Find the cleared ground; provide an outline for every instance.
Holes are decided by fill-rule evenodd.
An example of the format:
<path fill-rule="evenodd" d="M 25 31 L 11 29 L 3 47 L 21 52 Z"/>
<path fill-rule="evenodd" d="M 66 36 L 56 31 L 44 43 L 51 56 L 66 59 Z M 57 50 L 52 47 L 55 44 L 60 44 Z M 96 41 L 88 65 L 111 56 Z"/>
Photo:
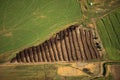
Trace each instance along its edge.
<path fill-rule="evenodd" d="M 98 50 L 97 45 L 96 45 L 94 37 L 95 37 L 93 33 L 94 33 L 93 31 L 86 28 L 86 29 L 81 27 L 83 26 L 81 26 L 73 25 L 68 28 L 59 32 L 60 33 L 56 33 L 56 36 L 51 38 L 48 40 L 47 40 L 43 43 L 37 46 L 34 46 L 23 50 L 18 53 L 16 53 L 16 55 L 13 59 L 12 57 L 11 63 L 16 62 L 16 61 L 19 62 L 24 62 L 22 63 L 27 62 L 25 63 L 32 62 L 57 62 L 62 61 L 71 62 L 82 61 L 80 62 L 89 61 L 96 59 L 96 60 L 100 59 L 100 54 Z"/>

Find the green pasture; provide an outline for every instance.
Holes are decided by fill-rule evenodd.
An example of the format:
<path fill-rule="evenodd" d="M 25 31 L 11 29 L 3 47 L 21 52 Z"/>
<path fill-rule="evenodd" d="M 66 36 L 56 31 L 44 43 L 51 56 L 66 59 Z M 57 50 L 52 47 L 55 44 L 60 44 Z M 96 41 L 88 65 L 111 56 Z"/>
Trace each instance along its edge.
<path fill-rule="evenodd" d="M 120 60 L 120 9 L 118 9 L 108 15 L 97 21 L 97 25 L 98 31 L 102 41 L 103 45 L 106 50 L 107 56 L 110 60 Z"/>
<path fill-rule="evenodd" d="M 31 46 L 40 44 L 42 42 L 47 39 L 52 35 L 60 30 L 65 28 L 72 24 L 76 24 L 79 23 L 82 16 L 81 14 L 81 10 L 80 3 L 77 1 L 79 0 L 0 0 L 0 54 L 2 55 L 7 53 L 11 54 L 16 51 L 18 51 Z"/>

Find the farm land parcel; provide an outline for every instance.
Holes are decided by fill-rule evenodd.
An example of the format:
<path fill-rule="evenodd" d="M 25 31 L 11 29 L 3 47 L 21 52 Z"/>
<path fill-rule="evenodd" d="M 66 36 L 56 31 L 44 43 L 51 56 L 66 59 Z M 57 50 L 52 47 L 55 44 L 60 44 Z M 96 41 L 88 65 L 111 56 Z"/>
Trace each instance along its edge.
<path fill-rule="evenodd" d="M 20 65 L 22 64 L 5 65 L 1 63 L 3 63 L 9 61 L 12 57 L 16 55 L 16 53 L 25 48 L 32 47 L 30 46 L 35 46 L 43 42 L 48 39 L 56 33 L 70 26 L 71 25 L 77 24 L 81 24 L 82 21 L 84 23 L 83 24 L 88 26 L 87 23 L 89 24 L 89 22 L 93 17 L 96 21 L 95 22 L 97 30 L 99 34 L 101 41 L 106 52 L 105 58 L 102 60 L 107 61 L 117 61 L 119 64 L 120 58 L 120 27 L 120 9 L 116 9 L 111 12 L 107 11 L 109 12 L 105 14 L 103 8 L 108 6 L 106 4 L 104 7 L 98 8 L 97 9 L 95 5 L 95 9 L 94 11 L 94 6 L 92 7 L 93 4 L 100 6 L 105 4 L 98 5 L 98 3 L 101 1 L 97 0 L 81 0 L 81 2 L 86 2 L 87 6 L 81 7 L 80 2 L 79 0 L 0 0 L 0 64 L 1 62 L 0 69 L 0 79 L 3 80 L 12 80 L 14 79 L 19 80 L 23 79 L 26 80 L 30 79 L 31 80 L 38 80 L 36 79 L 44 80 L 48 79 L 49 80 L 77 80 L 82 79 L 87 80 L 92 79 L 90 75 L 84 78 L 84 76 L 68 76 L 62 76 L 58 75 L 57 70 L 58 68 L 62 66 L 66 67 L 67 66 L 71 67 L 71 64 L 41 64 L 43 65 L 35 64 L 30 64 L 24 65 L 26 64 Z M 110 7 L 115 1 L 119 4 L 119 0 L 111 1 L 104 0 L 108 3 L 110 3 Z M 93 79 L 94 80 L 103 80 L 108 79 L 110 78 L 100 77 L 101 78 Z M 98 14 L 96 15 L 90 13 L 92 13 L 97 10 L 98 10 Z M 88 19 L 90 16 L 90 20 L 83 21 L 84 19 L 82 18 Z M 94 4 L 89 1 L 98 2 L 97 4 L 95 2 Z M 100 14 L 100 18 L 99 19 L 95 17 L 97 16 L 98 17 Z M 99 11 L 100 11 L 104 13 L 99 14 Z M 75 69 L 80 69 L 78 68 L 77 68 L 75 65 Z M 85 12 L 81 10 L 83 10 L 84 7 Z M 81 62 L 77 64 L 81 65 Z"/>

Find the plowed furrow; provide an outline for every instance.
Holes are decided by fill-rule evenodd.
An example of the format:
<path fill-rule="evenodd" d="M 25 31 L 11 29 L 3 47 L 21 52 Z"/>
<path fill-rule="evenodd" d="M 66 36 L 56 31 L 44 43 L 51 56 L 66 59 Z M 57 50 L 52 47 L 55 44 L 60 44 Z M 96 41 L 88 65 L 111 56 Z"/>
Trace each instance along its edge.
<path fill-rule="evenodd" d="M 30 60 L 27 49 L 25 49 L 24 52 L 25 57 L 26 61 L 26 62 L 30 62 Z"/>
<path fill-rule="evenodd" d="M 98 51 L 93 40 L 93 36 L 92 31 L 89 31 L 91 38 L 91 44 L 93 45 L 91 45 L 93 48 L 95 52 L 95 54 L 93 54 L 97 57 L 95 58 L 100 58 L 99 52 Z"/>
<path fill-rule="evenodd" d="M 35 47 L 31 47 L 32 51 L 31 54 L 32 52 L 33 62 L 36 62 L 36 53 L 35 55 L 33 48 Z"/>
<path fill-rule="evenodd" d="M 80 30 L 80 33 L 83 46 L 84 51 L 84 55 L 86 58 L 86 60 L 90 60 L 89 59 L 87 55 L 89 52 L 88 48 L 86 46 L 85 35 L 83 30 Z"/>
<path fill-rule="evenodd" d="M 43 50 L 41 45 L 39 46 L 41 53 L 42 62 L 46 62 L 45 61 L 43 54 Z"/>
<path fill-rule="evenodd" d="M 16 56 L 17 62 L 20 63 L 21 61 L 20 56 L 17 52 Z"/>
<path fill-rule="evenodd" d="M 56 47 L 58 52 L 60 61 L 64 61 L 62 51 L 61 46 L 60 37 L 57 42 L 57 38 L 56 40 L 55 44 L 56 42 Z"/>
<path fill-rule="evenodd" d="M 88 60 L 91 60 L 91 57 L 89 48 L 87 43 L 86 30 L 82 30 L 84 31 L 82 32 L 84 37 L 83 36 L 83 41 L 85 45 L 86 57 L 87 55 Z"/>
<path fill-rule="evenodd" d="M 80 26 L 75 26 L 73 25 L 68 28 L 64 30 L 63 30 L 56 34 L 57 35 L 52 37 L 48 40 L 47 40 L 41 44 L 40 45 L 31 47 L 23 50 L 16 54 L 17 55 L 13 58 L 12 58 L 10 62 L 12 63 L 16 62 L 21 63 L 28 63 L 32 62 L 30 63 L 37 62 L 58 62 L 63 61 L 61 62 L 65 61 L 70 62 L 80 61 L 80 62 L 84 61 L 88 61 L 94 59 L 99 59 L 100 57 L 99 50 L 98 52 L 96 45 L 95 47 L 95 43 L 93 39 L 93 35 L 92 30 L 90 30 L 86 28 L 80 28 Z"/>
<path fill-rule="evenodd" d="M 65 43 L 68 56 L 69 61 L 73 61 L 72 54 L 71 50 L 70 43 L 68 36 L 66 37 L 65 38 Z M 67 30 L 66 33 L 68 33 Z"/>
<path fill-rule="evenodd" d="M 43 44 L 44 56 L 46 57 L 44 57 L 46 61 L 46 62 L 50 62 L 49 61 L 47 53 L 46 43 L 43 43 Z"/>
<path fill-rule="evenodd" d="M 77 60 L 80 61 L 81 59 L 80 51 L 79 48 L 77 40 L 77 38 L 75 30 L 72 30 L 72 34 L 74 47 L 76 54 Z"/>
<path fill-rule="evenodd" d="M 83 61 L 86 61 L 87 59 L 85 48 L 83 40 L 82 32 L 80 28 L 79 30 L 78 39 L 79 40 L 79 44 L 81 51 L 83 59 Z M 80 36 L 80 37 L 79 38 L 79 36 Z"/>
<path fill-rule="evenodd" d="M 50 40 L 47 41 L 48 45 L 48 48 L 50 53 L 51 61 L 55 62 L 53 61 L 55 61 L 54 52 L 52 47 L 51 42 Z"/>
<path fill-rule="evenodd" d="M 44 47 L 46 55 L 47 61 L 50 62 L 51 60 L 49 53 L 47 41 L 44 43 Z"/>
<path fill-rule="evenodd" d="M 79 28 L 76 28 L 75 30 L 77 45 L 78 43 L 79 54 L 78 54 L 80 57 L 80 61 L 84 61 L 83 60 L 84 55 L 82 55 L 82 52 L 84 54 L 83 45 L 82 44 L 80 34 Z"/>
<path fill-rule="evenodd" d="M 38 62 L 42 62 L 43 60 L 41 51 L 40 46 L 36 46 L 37 53 L 38 57 Z"/>
<path fill-rule="evenodd" d="M 61 36 L 61 44 L 62 52 L 64 59 L 64 61 L 68 61 L 68 57 L 66 48 L 65 44 L 65 40 L 63 39 L 65 39 L 65 35 L 64 32 L 62 31 L 60 32 Z M 63 33 L 64 35 L 62 35 Z"/>
<path fill-rule="evenodd" d="M 32 49 L 33 48 L 29 48 L 28 51 L 30 59 L 30 62 L 34 62 L 33 54 Z"/>
<path fill-rule="evenodd" d="M 92 38 L 90 33 L 89 35 L 89 31 L 86 31 L 86 34 L 88 46 L 90 50 L 92 60 L 93 59 L 95 59 L 95 54 L 94 56 L 95 52 L 93 48 L 94 47 L 90 45 L 92 45 L 91 42 Z"/>
<path fill-rule="evenodd" d="M 16 61 L 16 57 L 15 57 L 11 59 L 10 63 L 15 63 Z"/>
<path fill-rule="evenodd" d="M 90 59 L 92 59 L 92 50 L 91 46 L 89 42 L 89 36 L 87 34 L 88 31 L 87 30 L 83 31 L 85 32 L 85 38 L 86 42 L 89 52 L 89 53 L 88 55 Z"/>
<path fill-rule="evenodd" d="M 77 60 L 76 55 L 76 53 L 74 47 L 72 36 L 72 31 L 69 29 L 68 28 L 69 36 L 70 44 L 71 50 L 73 61 L 76 61 Z"/>
<path fill-rule="evenodd" d="M 52 42 L 53 47 L 54 55 L 56 61 L 59 61 L 58 53 L 55 45 L 55 39 L 53 39 Z"/>
<path fill-rule="evenodd" d="M 37 62 L 38 62 L 38 57 L 36 47 L 33 47 L 32 49 L 33 51 L 34 61 Z"/>
<path fill-rule="evenodd" d="M 39 47 L 41 47 L 41 51 L 43 60 L 45 62 L 47 62 L 46 55 L 45 53 L 43 44 Z"/>
<path fill-rule="evenodd" d="M 67 59 L 68 57 L 67 61 L 72 61 L 71 52 L 70 51 L 70 47 L 68 46 L 70 46 L 68 38 L 68 33 L 65 29 L 63 32 L 63 35 L 64 33 L 66 37 L 64 39 L 64 43 L 66 51 Z"/>
<path fill-rule="evenodd" d="M 21 60 L 21 62 L 26 62 L 25 55 L 24 56 L 24 51 L 22 51 L 19 53 Z"/>
<path fill-rule="evenodd" d="M 58 61 L 57 55 L 56 52 L 57 51 L 54 44 L 54 40 L 52 39 L 50 39 L 51 45 L 51 47 L 53 51 L 53 56 L 56 62 L 57 61 Z"/>

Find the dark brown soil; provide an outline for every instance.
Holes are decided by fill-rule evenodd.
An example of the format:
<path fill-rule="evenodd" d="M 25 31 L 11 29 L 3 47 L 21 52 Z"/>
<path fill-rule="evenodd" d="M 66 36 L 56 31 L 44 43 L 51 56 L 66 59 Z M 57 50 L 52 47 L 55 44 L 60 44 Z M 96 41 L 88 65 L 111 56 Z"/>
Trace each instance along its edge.
<path fill-rule="evenodd" d="M 87 29 L 79 28 L 81 27 L 75 26 L 73 25 L 66 29 L 56 34 L 56 37 L 53 38 L 53 37 L 48 40 L 37 46 L 34 46 L 19 52 L 19 53 L 16 54 L 16 58 L 15 56 L 12 60 L 11 58 L 11 63 L 15 62 L 16 60 L 18 63 L 21 62 L 27 63 L 32 62 L 57 62 L 64 61 L 69 62 L 82 61 L 80 62 L 84 61 L 88 61 L 94 59 L 99 59 L 100 57 L 99 52 L 96 46 L 95 45 L 95 41 L 94 43 L 93 36 L 94 38 L 92 31 Z"/>

